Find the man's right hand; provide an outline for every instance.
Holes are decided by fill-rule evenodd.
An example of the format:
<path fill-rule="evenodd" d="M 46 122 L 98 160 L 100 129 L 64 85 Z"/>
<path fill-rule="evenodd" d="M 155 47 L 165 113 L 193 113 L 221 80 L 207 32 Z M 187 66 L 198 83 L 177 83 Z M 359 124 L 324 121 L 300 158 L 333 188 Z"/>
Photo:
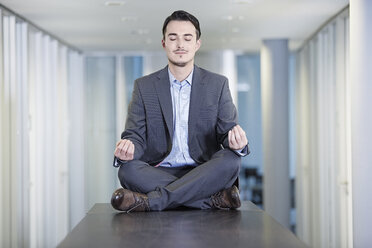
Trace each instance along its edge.
<path fill-rule="evenodd" d="M 123 139 L 119 141 L 118 141 L 116 145 L 116 148 L 114 154 L 118 159 L 125 161 L 133 160 L 134 156 L 134 151 L 135 147 L 133 143 L 129 140 L 127 139 Z"/>

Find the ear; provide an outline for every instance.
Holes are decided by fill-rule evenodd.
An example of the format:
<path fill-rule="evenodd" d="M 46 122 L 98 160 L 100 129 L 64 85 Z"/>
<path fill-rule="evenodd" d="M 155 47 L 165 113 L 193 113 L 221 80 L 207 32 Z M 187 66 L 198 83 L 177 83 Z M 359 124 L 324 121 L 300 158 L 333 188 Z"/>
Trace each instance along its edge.
<path fill-rule="evenodd" d="M 165 41 L 163 40 L 160 42 L 162 43 L 162 47 L 165 48 Z"/>
<path fill-rule="evenodd" d="M 200 46 L 201 48 L 201 43 L 202 43 L 201 39 L 200 39 L 196 41 L 196 51 L 199 50 Z"/>

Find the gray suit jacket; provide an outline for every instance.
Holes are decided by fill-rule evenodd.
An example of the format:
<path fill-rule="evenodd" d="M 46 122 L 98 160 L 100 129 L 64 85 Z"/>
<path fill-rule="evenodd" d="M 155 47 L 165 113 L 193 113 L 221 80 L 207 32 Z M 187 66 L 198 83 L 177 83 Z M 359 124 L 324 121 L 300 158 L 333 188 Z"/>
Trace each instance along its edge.
<path fill-rule="evenodd" d="M 125 129 L 121 136 L 122 139 L 129 139 L 134 143 L 135 147 L 134 159 L 146 162 L 151 165 L 155 165 L 162 161 L 170 152 L 172 147 L 173 127 L 173 116 L 168 67 L 165 68 L 135 81 L 132 97 L 129 107 Z M 195 66 L 194 68 L 190 100 L 188 131 L 189 138 L 188 142 L 190 155 L 196 162 L 200 164 L 209 160 L 214 153 L 221 149 L 221 145 L 228 148 L 228 140 L 227 135 L 229 130 L 237 124 L 237 111 L 232 101 L 227 78 L 223 76 L 213 73 Z"/>

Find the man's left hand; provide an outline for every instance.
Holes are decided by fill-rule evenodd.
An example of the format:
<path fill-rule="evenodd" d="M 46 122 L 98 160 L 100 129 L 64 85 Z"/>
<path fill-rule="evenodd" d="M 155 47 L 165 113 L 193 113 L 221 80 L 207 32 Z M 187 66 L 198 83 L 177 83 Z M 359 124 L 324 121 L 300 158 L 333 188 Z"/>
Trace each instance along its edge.
<path fill-rule="evenodd" d="M 235 150 L 240 150 L 244 148 L 248 143 L 248 142 L 245 131 L 238 125 L 235 125 L 228 133 L 228 137 L 229 145 L 230 149 Z"/>

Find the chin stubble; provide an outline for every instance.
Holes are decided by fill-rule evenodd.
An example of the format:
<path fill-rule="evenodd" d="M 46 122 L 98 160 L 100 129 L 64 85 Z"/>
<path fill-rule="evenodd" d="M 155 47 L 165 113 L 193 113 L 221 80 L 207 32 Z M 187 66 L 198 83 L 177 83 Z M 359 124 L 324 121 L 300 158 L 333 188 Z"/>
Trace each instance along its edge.
<path fill-rule="evenodd" d="M 169 59 L 169 62 L 174 65 L 180 67 L 185 67 L 187 64 L 187 62 L 176 62 Z"/>

